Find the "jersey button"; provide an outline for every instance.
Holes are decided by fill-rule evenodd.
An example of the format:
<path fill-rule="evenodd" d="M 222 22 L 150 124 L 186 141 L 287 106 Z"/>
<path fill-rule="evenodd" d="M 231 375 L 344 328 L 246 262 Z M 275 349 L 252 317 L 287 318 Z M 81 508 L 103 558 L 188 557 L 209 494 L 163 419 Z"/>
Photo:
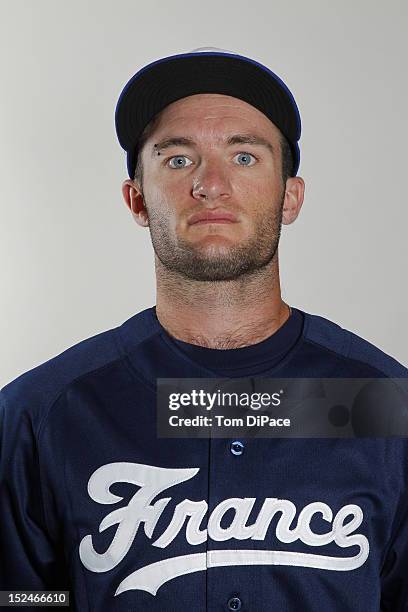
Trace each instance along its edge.
<path fill-rule="evenodd" d="M 242 605 L 242 603 L 241 599 L 235 596 L 231 598 L 228 601 L 227 605 L 229 610 L 237 611 L 241 609 Z"/>
<path fill-rule="evenodd" d="M 238 441 L 233 441 L 230 446 L 230 450 L 232 454 L 237 455 L 242 455 L 242 454 L 244 450 L 244 445 L 242 442 Z"/>

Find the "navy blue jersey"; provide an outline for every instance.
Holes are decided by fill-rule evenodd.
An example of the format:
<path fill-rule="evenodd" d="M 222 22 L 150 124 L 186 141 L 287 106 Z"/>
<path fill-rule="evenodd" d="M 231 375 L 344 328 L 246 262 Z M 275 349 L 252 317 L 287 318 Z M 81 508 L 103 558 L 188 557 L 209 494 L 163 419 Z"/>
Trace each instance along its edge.
<path fill-rule="evenodd" d="M 292 316 L 275 334 L 261 343 L 239 349 L 216 350 L 174 340 L 159 323 L 154 306 L 138 313 L 120 326 L 83 341 L 7 384 L 0 392 L 1 473 L 0 496 L 1 590 L 69 590 L 72 611 L 206 611 L 239 610 L 252 612 L 293 610 L 353 612 L 408 611 L 408 443 L 404 437 L 289 439 L 248 438 L 239 440 L 221 438 L 167 439 L 156 435 L 156 390 L 158 378 L 202 378 L 255 375 L 274 377 L 407 377 L 407 369 L 367 341 L 324 318 L 294 308 Z"/>

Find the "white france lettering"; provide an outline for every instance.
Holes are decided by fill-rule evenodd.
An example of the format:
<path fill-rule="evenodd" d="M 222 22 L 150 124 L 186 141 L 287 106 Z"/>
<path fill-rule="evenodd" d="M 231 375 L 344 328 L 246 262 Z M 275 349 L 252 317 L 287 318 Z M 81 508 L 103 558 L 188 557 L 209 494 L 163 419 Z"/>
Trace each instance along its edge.
<path fill-rule="evenodd" d="M 256 564 L 265 565 L 274 564 L 299 566 L 338 571 L 354 570 L 365 562 L 369 553 L 369 542 L 363 534 L 354 533 L 363 521 L 363 512 L 359 505 L 351 504 L 342 506 L 334 518 L 331 508 L 323 501 L 315 501 L 308 504 L 301 510 L 295 526 L 296 506 L 291 500 L 266 497 L 253 524 L 247 524 L 257 498 L 243 498 L 230 498 L 223 500 L 213 509 L 208 518 L 208 529 L 202 524 L 208 512 L 207 502 L 185 499 L 176 505 L 170 523 L 164 531 L 151 545 L 164 549 L 178 536 L 186 523 L 185 534 L 187 543 L 192 546 L 202 544 L 209 538 L 215 541 L 240 540 L 265 540 L 271 522 L 276 514 L 281 513 L 276 525 L 276 538 L 283 543 L 292 543 L 298 540 L 311 547 L 323 546 L 334 541 L 341 548 L 358 545 L 359 551 L 354 557 L 332 556 L 281 550 L 249 549 L 239 550 L 232 545 L 223 550 L 212 550 L 169 558 L 141 567 L 122 580 L 115 595 L 131 589 L 145 590 L 155 595 L 159 587 L 167 581 L 184 574 L 205 570 L 209 567 Z M 114 510 L 106 515 L 99 525 L 99 533 L 117 524 L 112 541 L 105 552 L 100 553 L 95 550 L 91 534 L 84 536 L 79 545 L 79 555 L 82 563 L 89 570 L 95 572 L 107 572 L 123 560 L 130 548 L 141 525 L 146 536 L 151 539 L 160 517 L 172 498 L 168 497 L 162 498 L 151 504 L 154 498 L 168 488 L 191 479 L 199 472 L 199 468 L 165 468 L 135 463 L 118 462 L 103 465 L 92 474 L 88 483 L 88 493 L 95 502 L 102 504 L 116 504 L 122 501 L 121 497 L 110 492 L 110 485 L 119 482 L 125 482 L 140 487 L 126 506 Z M 311 530 L 311 520 L 316 513 L 329 525 L 326 533 L 318 534 Z M 227 512 L 233 510 L 232 520 L 227 527 L 221 527 L 221 523 Z M 344 523 L 351 514 L 352 519 Z"/>

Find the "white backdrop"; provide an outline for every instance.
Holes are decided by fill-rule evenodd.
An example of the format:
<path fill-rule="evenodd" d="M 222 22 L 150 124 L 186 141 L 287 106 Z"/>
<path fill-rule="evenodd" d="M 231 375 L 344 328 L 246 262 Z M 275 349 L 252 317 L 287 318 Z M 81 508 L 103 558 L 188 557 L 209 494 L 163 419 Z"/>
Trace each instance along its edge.
<path fill-rule="evenodd" d="M 269 66 L 289 85 L 299 105 L 303 126 L 300 175 L 307 181 L 305 201 L 299 219 L 292 226 L 283 226 L 280 253 L 282 295 L 289 304 L 328 318 L 366 338 L 403 363 L 408 364 L 407 331 L 406 236 L 408 219 L 406 190 L 408 79 L 407 4 L 393 0 L 381 3 L 360 0 L 332 3 L 324 1 L 214 0 L 181 2 L 113 0 L 25 0 L 0 1 L 1 88 L 0 189 L 1 218 L 0 241 L 1 288 L 0 323 L 0 386 L 79 341 L 118 324 L 135 313 L 155 303 L 154 259 L 148 230 L 136 226 L 121 197 L 121 183 L 127 177 L 124 153 L 115 139 L 114 111 L 119 92 L 130 77 L 143 65 L 158 58 L 204 46 L 216 46 L 248 55 Z"/>

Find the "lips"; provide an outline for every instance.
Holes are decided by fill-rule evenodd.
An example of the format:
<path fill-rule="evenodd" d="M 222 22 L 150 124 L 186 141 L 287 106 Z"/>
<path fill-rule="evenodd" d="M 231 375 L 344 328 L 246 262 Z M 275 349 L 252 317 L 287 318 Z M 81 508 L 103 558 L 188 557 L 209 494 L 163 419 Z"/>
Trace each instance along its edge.
<path fill-rule="evenodd" d="M 236 216 L 232 213 L 225 211 L 214 211 L 206 210 L 193 214 L 188 221 L 189 225 L 208 222 L 237 222 Z"/>

